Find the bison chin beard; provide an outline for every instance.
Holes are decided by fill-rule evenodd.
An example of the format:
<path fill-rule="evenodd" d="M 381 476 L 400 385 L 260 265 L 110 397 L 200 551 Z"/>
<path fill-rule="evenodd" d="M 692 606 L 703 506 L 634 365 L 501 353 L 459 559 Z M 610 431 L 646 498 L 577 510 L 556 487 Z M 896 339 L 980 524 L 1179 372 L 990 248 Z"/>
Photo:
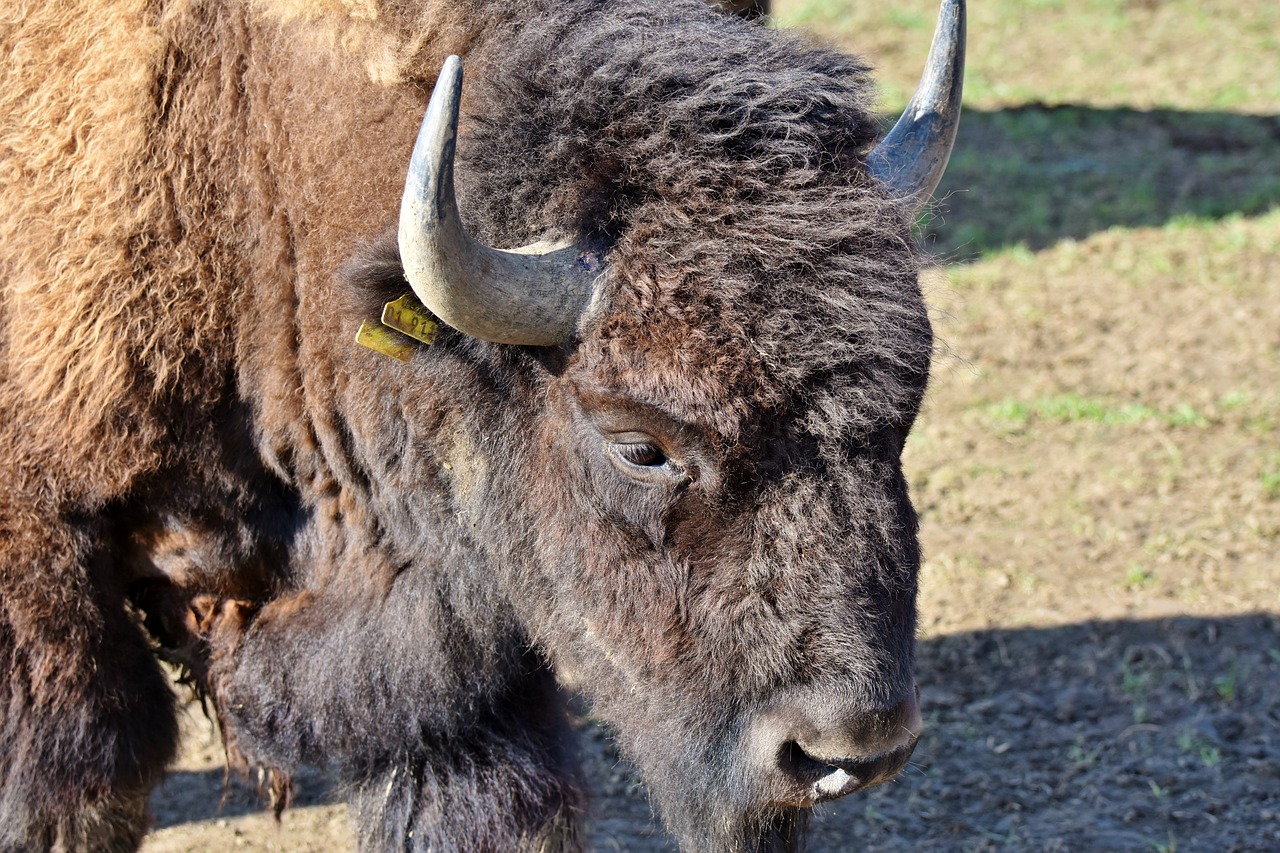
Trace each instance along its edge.
<path fill-rule="evenodd" d="M 764 818 L 759 818 L 745 831 L 750 833 L 749 838 L 744 838 L 744 848 L 752 853 L 799 853 L 804 850 L 810 810 L 806 809 L 789 808 Z"/>
<path fill-rule="evenodd" d="M 810 810 L 788 807 L 776 809 L 769 813 L 747 817 L 738 828 L 730 830 L 733 835 L 725 849 L 750 853 L 800 853 L 804 850 Z"/>
<path fill-rule="evenodd" d="M 736 797 L 723 798 L 723 787 L 718 798 L 715 789 L 694 796 L 667 789 L 660 785 L 649 786 L 669 833 L 679 840 L 682 851 L 707 851 L 711 853 L 799 853 L 804 850 L 810 813 L 809 809 L 778 805 L 754 806 L 735 805 Z"/>
<path fill-rule="evenodd" d="M 666 828 L 685 853 L 799 853 L 804 850 L 810 809 L 771 804 L 747 771 L 748 763 L 742 759 L 733 722 L 720 720 L 710 725 L 711 713 L 696 723 L 687 718 L 665 717 L 655 722 L 650 714 L 642 731 L 633 724 L 615 732 L 625 755 L 640 768 L 646 786 Z M 635 720 L 641 717 L 624 715 L 614 718 Z"/>

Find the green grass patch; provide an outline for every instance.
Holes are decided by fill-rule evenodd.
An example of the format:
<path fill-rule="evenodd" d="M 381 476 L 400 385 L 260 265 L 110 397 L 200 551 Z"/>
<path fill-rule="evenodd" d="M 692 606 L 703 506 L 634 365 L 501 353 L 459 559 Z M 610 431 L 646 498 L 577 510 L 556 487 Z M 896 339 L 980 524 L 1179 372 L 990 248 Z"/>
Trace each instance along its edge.
<path fill-rule="evenodd" d="M 1208 420 L 1189 405 L 1183 404 L 1172 410 L 1162 410 L 1140 403 L 1115 403 L 1102 399 L 1071 394 L 1044 397 L 1031 401 L 1008 399 L 985 406 L 984 413 L 993 419 L 1018 425 L 1027 425 L 1037 422 L 1063 423 L 1084 422 L 1115 426 L 1125 426 L 1139 424 L 1159 424 L 1178 427 L 1207 426 Z"/>
<path fill-rule="evenodd" d="M 1280 500 L 1280 453 L 1273 453 L 1265 463 L 1260 475 L 1260 479 L 1264 495 L 1271 500 Z"/>
<path fill-rule="evenodd" d="M 847 18 L 847 3 L 843 0 L 803 0 L 803 2 L 775 4 L 776 10 L 774 17 L 776 25 L 787 28 L 805 28 L 820 34 L 841 29 L 841 21 Z"/>
<path fill-rule="evenodd" d="M 1215 677 L 1213 681 L 1214 688 L 1223 703 L 1231 703 L 1237 698 L 1242 679 L 1247 673 L 1243 672 L 1238 662 L 1233 661 L 1230 665 L 1227 672 Z"/>
<path fill-rule="evenodd" d="M 1125 579 L 1125 587 L 1133 591 L 1144 589 L 1151 585 L 1155 580 L 1155 576 L 1154 572 L 1138 563 L 1134 563 L 1127 569 Z"/>

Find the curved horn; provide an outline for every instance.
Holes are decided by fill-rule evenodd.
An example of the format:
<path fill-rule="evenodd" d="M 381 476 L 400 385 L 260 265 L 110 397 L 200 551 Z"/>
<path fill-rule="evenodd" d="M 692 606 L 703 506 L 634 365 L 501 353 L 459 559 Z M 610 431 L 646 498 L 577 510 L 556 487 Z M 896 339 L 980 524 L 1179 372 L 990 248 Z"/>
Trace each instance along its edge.
<path fill-rule="evenodd" d="M 868 165 L 873 175 L 888 186 L 894 195 L 909 205 L 912 215 L 917 214 L 937 186 L 947 165 L 959 124 L 965 53 L 965 0 L 943 0 L 926 67 L 917 90 L 895 126 L 870 154 Z"/>
<path fill-rule="evenodd" d="M 538 243 L 510 251 L 492 249 L 471 239 L 462 227 L 454 190 L 454 161 L 462 79 L 462 61 L 456 56 L 447 58 L 433 92 L 412 155 L 400 212 L 398 240 L 405 276 L 421 302 L 441 320 L 468 335 L 492 342 L 531 345 L 553 345 L 571 338 L 578 319 L 590 300 L 599 265 L 595 254 L 575 245 Z"/>

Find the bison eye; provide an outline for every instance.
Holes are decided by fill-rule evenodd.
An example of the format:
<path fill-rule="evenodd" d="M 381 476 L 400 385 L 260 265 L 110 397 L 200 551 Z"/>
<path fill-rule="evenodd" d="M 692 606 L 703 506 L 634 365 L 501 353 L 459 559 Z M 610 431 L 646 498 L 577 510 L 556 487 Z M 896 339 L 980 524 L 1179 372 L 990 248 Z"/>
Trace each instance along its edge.
<path fill-rule="evenodd" d="M 654 484 L 681 485 L 690 481 L 690 475 L 683 465 L 669 455 L 666 449 L 655 439 L 647 434 L 636 432 L 606 434 L 606 449 L 615 466 L 623 473 L 639 481 Z"/>
<path fill-rule="evenodd" d="M 616 452 L 626 463 L 640 467 L 659 467 L 667 463 L 667 458 L 661 449 L 654 444 L 645 442 L 646 443 L 628 443 L 615 445 Z"/>

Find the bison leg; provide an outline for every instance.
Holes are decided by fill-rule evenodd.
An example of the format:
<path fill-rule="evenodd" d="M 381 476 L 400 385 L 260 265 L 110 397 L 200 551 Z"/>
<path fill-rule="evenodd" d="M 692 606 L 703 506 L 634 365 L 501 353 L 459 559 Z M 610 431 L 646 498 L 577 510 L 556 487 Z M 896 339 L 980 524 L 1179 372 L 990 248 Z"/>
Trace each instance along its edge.
<path fill-rule="evenodd" d="M 176 750 L 177 726 L 173 697 L 139 629 L 126 611 L 122 594 L 109 579 L 111 566 L 101 554 L 94 556 L 95 537 L 87 525 L 72 526 L 58 519 L 39 519 L 32 502 L 7 491 L 0 492 L 0 851 L 100 851 L 118 853 L 136 850 L 148 825 L 146 798 Z"/>

